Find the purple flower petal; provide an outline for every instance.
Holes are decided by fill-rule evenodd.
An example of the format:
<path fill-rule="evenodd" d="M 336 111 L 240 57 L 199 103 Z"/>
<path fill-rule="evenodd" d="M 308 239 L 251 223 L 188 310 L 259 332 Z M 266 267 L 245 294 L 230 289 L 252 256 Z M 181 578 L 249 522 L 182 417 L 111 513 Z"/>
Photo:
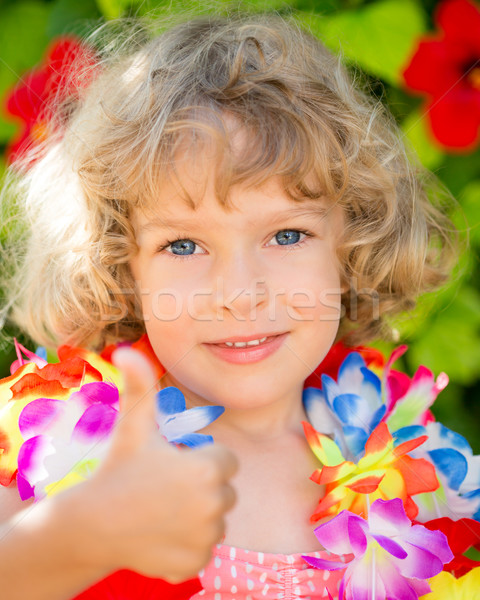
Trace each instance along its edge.
<path fill-rule="evenodd" d="M 382 596 L 382 600 L 386 597 L 390 600 L 418 600 L 418 596 L 415 589 L 411 584 L 411 580 L 404 577 L 395 570 L 392 565 L 392 569 L 382 569 L 381 576 L 382 582 L 384 586 L 386 596 Z"/>
<path fill-rule="evenodd" d="M 17 474 L 17 487 L 21 500 L 24 501 L 34 497 L 34 489 L 22 475 L 19 471 Z"/>
<path fill-rule="evenodd" d="M 305 561 L 312 566 L 318 569 L 331 571 L 336 570 L 345 569 L 347 566 L 346 562 L 323 559 L 318 558 L 310 556 L 301 556 Z"/>
<path fill-rule="evenodd" d="M 352 554 L 353 552 L 348 533 L 349 523 L 349 519 L 364 521 L 361 517 L 354 515 L 348 511 L 344 510 L 330 520 L 317 527 L 314 531 L 317 538 L 324 548 L 336 555 Z"/>
<path fill-rule="evenodd" d="M 71 396 L 70 401 L 80 402 L 83 408 L 87 408 L 89 406 L 97 403 L 117 406 L 119 399 L 118 388 L 113 384 L 106 382 L 92 382 L 83 385 L 78 392 L 76 392 Z"/>
<path fill-rule="evenodd" d="M 364 526 L 360 523 L 358 519 L 354 519 L 350 518 L 348 521 L 348 534 L 353 552 L 356 558 L 363 556 L 367 548 L 368 541 L 364 529 L 365 525 L 368 528 L 367 522 L 364 522 Z"/>
<path fill-rule="evenodd" d="M 407 550 L 407 556 L 401 560 L 397 559 L 393 559 L 397 565 L 399 570 L 404 577 L 411 578 L 424 579 L 432 577 L 442 571 L 443 567 L 443 562 L 437 556 L 425 549 L 408 544 L 404 544 Z"/>
<path fill-rule="evenodd" d="M 94 404 L 86 409 L 84 413 L 75 426 L 72 436 L 72 441 L 77 441 L 81 443 L 89 443 L 106 438 L 111 432 L 119 413 L 112 407 L 107 404 Z"/>
<path fill-rule="evenodd" d="M 423 580 L 415 579 L 408 579 L 408 581 L 410 585 L 415 591 L 419 597 L 420 597 L 427 594 L 431 592 L 431 589 L 427 581 Z"/>
<path fill-rule="evenodd" d="M 386 501 L 379 499 L 374 502 L 371 506 L 368 519 L 370 531 L 376 534 L 391 536 L 400 534 L 410 529 L 411 522 L 406 515 L 401 499 L 395 498 L 396 499 Z"/>
<path fill-rule="evenodd" d="M 41 435 L 30 438 L 24 442 L 20 448 L 18 456 L 18 470 L 20 474 L 30 485 L 34 487 L 36 483 L 46 477 L 47 473 L 43 463 L 45 457 L 54 452 L 53 449 L 50 436 Z"/>
<path fill-rule="evenodd" d="M 24 407 L 20 414 L 19 421 L 19 428 L 23 438 L 26 439 L 45 433 L 49 428 L 53 422 L 59 418 L 65 409 L 65 401 L 45 398 L 39 398 L 32 401 Z"/>
<path fill-rule="evenodd" d="M 404 537 L 406 542 L 420 548 L 426 548 L 444 563 L 450 562 L 454 556 L 448 544 L 447 538 L 443 532 L 436 530 L 431 531 L 420 525 L 413 525 Z"/>
<path fill-rule="evenodd" d="M 351 563 L 346 572 L 344 578 L 346 582 L 346 598 L 366 600 L 385 600 L 385 589 L 376 564 L 371 558 L 366 556 L 362 559 Z"/>
<path fill-rule="evenodd" d="M 377 534 L 371 534 L 374 539 L 379 543 L 379 545 L 393 556 L 397 558 L 402 559 L 407 557 L 407 553 L 402 546 L 389 537 Z"/>

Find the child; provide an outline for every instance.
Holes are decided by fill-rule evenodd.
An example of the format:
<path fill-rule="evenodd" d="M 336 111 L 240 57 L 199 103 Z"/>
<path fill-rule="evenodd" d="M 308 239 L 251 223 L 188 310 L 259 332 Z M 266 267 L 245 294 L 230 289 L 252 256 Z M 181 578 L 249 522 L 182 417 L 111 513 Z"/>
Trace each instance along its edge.
<path fill-rule="evenodd" d="M 382 109 L 357 90 L 337 60 L 316 39 L 277 17 L 200 18 L 175 27 L 103 68 L 73 112 L 63 137 L 46 148 L 20 184 L 29 224 L 28 247 L 11 289 L 11 318 L 37 342 L 49 346 L 65 343 L 101 350 L 106 344 L 135 340 L 145 331 L 157 358 L 167 371 L 159 385 L 179 387 L 191 407 L 223 405 L 226 412 L 205 430 L 237 456 L 240 467 L 234 481 L 238 501 L 227 517 L 226 536 L 201 576 L 204 589 L 193 598 L 318 598 L 337 595 L 338 574 L 308 568 L 300 554 L 321 555 L 309 518 L 322 492 L 308 477 L 318 465 L 305 440 L 301 423 L 306 419 L 301 400 L 304 381 L 322 361 L 339 334 L 351 330 L 350 340 L 366 339 L 381 332 L 386 316 L 412 307 L 418 294 L 442 283 L 446 276 L 445 225 L 428 202 L 424 185 L 409 164 L 396 130 Z M 143 556 L 134 567 L 142 572 L 153 573 Z M 113 551 L 111 569 L 126 566 L 117 560 Z M 90 583 L 105 573 L 92 568 Z M 128 373 L 128 355 L 117 362 Z M 121 477 L 107 479 L 114 488 Z"/>

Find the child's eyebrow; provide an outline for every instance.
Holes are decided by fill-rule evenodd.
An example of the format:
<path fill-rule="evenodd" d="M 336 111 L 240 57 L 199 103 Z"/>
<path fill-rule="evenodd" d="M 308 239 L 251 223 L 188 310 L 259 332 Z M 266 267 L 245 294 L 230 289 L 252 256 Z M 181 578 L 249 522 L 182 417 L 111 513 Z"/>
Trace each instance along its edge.
<path fill-rule="evenodd" d="M 285 211 L 270 213 L 256 215 L 248 224 L 253 226 L 260 224 L 262 219 L 267 225 L 274 225 L 289 218 L 296 217 L 313 217 L 322 218 L 327 215 L 328 210 L 326 206 L 317 200 L 313 201 L 304 200 L 301 205 Z M 164 216 L 154 216 L 149 221 L 138 228 L 138 233 L 142 233 L 152 231 L 158 229 L 179 229 L 199 227 L 199 220 L 194 218 L 189 218 L 183 219 L 175 217 L 171 218 Z M 209 227 L 213 226 L 209 223 Z"/>

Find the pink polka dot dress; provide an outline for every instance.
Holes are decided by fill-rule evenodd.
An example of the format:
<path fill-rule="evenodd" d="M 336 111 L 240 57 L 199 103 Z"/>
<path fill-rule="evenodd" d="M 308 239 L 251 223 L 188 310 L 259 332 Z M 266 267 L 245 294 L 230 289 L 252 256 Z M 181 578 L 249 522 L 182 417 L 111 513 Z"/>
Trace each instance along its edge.
<path fill-rule="evenodd" d="M 208 566 L 199 573 L 201 583 L 204 589 L 193 596 L 191 600 L 305 600 L 328 599 L 328 590 L 334 599 L 338 598 L 338 585 L 344 571 L 331 572 L 312 568 L 302 558 L 302 554 L 269 554 L 221 545 L 217 545 L 214 549 L 212 559 Z M 330 556 L 327 550 L 308 554 L 317 557 L 326 558 Z"/>

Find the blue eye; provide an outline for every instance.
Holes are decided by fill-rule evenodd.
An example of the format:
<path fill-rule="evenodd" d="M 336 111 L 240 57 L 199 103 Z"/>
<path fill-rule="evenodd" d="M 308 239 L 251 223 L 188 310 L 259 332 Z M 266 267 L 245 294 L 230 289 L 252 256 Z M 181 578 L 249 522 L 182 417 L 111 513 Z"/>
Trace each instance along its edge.
<path fill-rule="evenodd" d="M 170 243 L 170 250 L 172 254 L 179 255 L 190 255 L 195 253 L 196 244 L 192 240 L 186 239 L 181 239 Z"/>
<path fill-rule="evenodd" d="M 300 239 L 302 232 L 295 230 L 280 230 L 275 236 L 276 241 L 280 245 L 288 245 L 298 243 Z"/>

